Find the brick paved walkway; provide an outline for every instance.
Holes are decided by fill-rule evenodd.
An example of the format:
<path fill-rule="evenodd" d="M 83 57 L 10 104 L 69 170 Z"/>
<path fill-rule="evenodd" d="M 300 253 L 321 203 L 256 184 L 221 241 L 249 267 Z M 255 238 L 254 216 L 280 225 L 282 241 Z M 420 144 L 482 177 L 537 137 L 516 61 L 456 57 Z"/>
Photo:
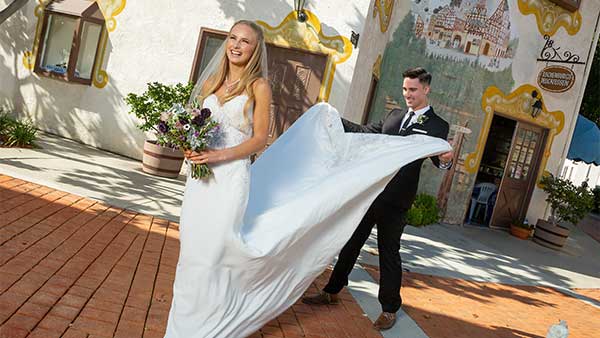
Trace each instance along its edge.
<path fill-rule="evenodd" d="M 9 177 L 0 175 L 0 338 L 36 337 L 41 338 L 63 337 L 67 338 L 94 337 L 154 338 L 163 337 L 171 298 L 171 290 L 178 253 L 178 225 L 158 218 L 109 206 L 95 201 Z M 349 293 L 342 294 L 342 305 L 327 307 L 311 307 L 298 303 L 251 337 L 310 337 L 317 338 L 380 337 Z M 315 282 L 321 287 L 328 271 Z M 318 290 L 313 283 L 312 291 Z"/>
<path fill-rule="evenodd" d="M 600 310 L 579 300 L 564 294 L 550 287 L 526 286 L 516 286 L 493 283 L 475 282 L 407 272 L 403 274 L 403 310 L 417 323 L 430 338 L 454 338 L 461 337 L 484 338 L 512 338 L 516 337 L 539 338 L 545 337 L 549 326 L 556 323 L 561 319 L 566 320 L 570 331 L 569 337 L 578 338 L 600 338 Z M 577 290 L 591 298 L 598 297 L 600 289 Z M 377 267 L 367 265 L 366 269 L 375 280 L 379 280 L 379 272 Z"/>

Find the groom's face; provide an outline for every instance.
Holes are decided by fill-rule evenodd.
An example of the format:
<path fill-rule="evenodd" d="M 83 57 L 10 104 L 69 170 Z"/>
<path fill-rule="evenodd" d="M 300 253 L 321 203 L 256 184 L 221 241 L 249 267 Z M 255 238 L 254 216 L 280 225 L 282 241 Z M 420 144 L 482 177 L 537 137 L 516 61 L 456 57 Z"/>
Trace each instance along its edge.
<path fill-rule="evenodd" d="M 406 77 L 403 82 L 403 95 L 405 99 L 406 105 L 414 110 L 417 110 L 425 107 L 428 101 L 427 96 L 429 92 L 430 88 L 428 85 L 424 85 L 420 82 L 418 78 L 413 79 Z"/>

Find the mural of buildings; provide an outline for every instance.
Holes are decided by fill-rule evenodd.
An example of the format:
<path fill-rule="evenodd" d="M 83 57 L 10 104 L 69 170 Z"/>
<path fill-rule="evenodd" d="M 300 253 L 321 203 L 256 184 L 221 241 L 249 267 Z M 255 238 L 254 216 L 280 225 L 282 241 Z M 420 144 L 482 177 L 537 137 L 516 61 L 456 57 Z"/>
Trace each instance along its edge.
<path fill-rule="evenodd" d="M 511 27 L 509 9 L 507 0 L 500 0 L 496 7 L 489 8 L 485 0 L 470 1 L 466 0 L 453 0 L 449 3 L 434 9 L 427 8 L 416 15 L 414 31 L 416 37 L 427 40 L 431 45 L 447 49 L 453 49 L 467 55 L 490 57 L 489 65 L 499 69 L 498 58 L 511 59 L 513 54 L 510 46 L 511 34 Z"/>

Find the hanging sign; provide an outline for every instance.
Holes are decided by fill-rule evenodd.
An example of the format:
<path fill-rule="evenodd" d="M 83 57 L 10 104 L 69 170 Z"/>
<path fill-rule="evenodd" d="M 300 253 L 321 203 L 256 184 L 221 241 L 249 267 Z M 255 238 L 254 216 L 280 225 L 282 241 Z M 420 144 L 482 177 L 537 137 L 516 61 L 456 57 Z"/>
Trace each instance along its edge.
<path fill-rule="evenodd" d="M 537 81 L 539 86 L 545 90 L 552 92 L 559 93 L 568 91 L 573 85 L 575 81 L 576 77 L 574 72 L 569 68 L 563 66 L 554 65 L 543 68 L 538 75 Z"/>
<path fill-rule="evenodd" d="M 581 0 L 549 0 L 552 2 L 558 5 L 563 8 L 573 12 L 579 9 Z"/>

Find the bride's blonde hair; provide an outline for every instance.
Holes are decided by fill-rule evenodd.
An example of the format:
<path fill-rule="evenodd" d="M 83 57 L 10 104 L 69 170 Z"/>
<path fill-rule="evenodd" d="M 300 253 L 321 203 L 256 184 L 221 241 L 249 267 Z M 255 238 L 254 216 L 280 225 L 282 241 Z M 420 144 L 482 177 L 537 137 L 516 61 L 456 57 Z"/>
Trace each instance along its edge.
<path fill-rule="evenodd" d="M 239 20 L 231 27 L 227 39 L 235 26 L 242 24 L 248 26 L 256 33 L 257 39 L 257 44 L 252 55 L 249 60 L 244 69 L 237 85 L 234 89 L 225 95 L 220 103 L 223 104 L 231 99 L 244 93 L 244 91 L 247 93 L 248 99 L 243 109 L 244 115 L 247 119 L 249 110 L 254 105 L 255 97 L 252 84 L 258 79 L 265 76 L 263 68 L 262 70 L 263 58 L 268 57 L 263 53 L 265 43 L 263 30 L 259 25 L 252 21 L 246 20 Z M 215 73 L 209 77 L 204 85 L 199 97 L 200 102 L 210 95 L 214 93 L 223 85 L 229 70 L 229 64 L 226 51 Z"/>

